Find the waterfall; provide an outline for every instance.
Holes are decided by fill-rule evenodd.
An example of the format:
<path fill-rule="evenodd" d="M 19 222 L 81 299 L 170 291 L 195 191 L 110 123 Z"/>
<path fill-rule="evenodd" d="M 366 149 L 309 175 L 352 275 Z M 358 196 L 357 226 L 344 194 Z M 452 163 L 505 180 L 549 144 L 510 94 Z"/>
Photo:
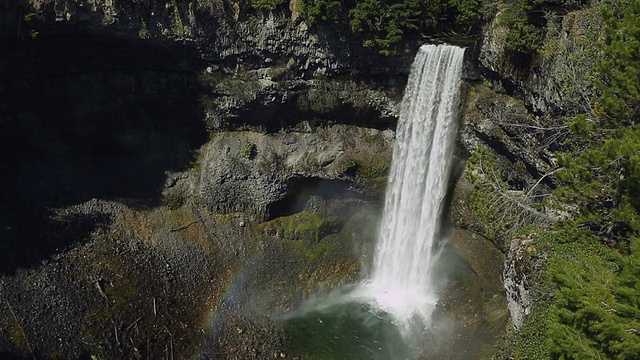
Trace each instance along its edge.
<path fill-rule="evenodd" d="M 378 308 L 388 313 L 401 323 L 407 323 L 417 315 L 427 322 L 437 301 L 436 289 L 431 275 L 437 255 L 435 248 L 442 209 L 447 187 L 459 105 L 459 97 L 464 49 L 447 45 L 425 45 L 420 48 L 412 66 L 401 109 L 385 201 L 384 211 L 370 279 L 363 290 Z"/>

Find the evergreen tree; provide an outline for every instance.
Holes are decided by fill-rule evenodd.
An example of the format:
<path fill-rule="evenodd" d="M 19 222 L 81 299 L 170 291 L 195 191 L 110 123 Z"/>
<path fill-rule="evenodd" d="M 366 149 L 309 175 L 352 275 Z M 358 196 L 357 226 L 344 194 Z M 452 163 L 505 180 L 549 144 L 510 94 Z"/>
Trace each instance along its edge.
<path fill-rule="evenodd" d="M 619 126 L 627 126 L 638 124 L 640 119 L 640 0 L 621 0 L 610 4 L 604 12 L 606 24 L 607 45 L 605 51 L 607 57 L 602 63 L 600 70 L 605 76 L 605 80 L 602 85 L 604 91 L 601 101 L 604 112 L 604 120 L 603 125 L 607 128 L 615 128 Z"/>
<path fill-rule="evenodd" d="M 599 68 L 602 81 L 600 85 L 602 95 L 595 107 L 599 119 L 597 124 L 587 123 L 584 116 L 573 124 L 576 135 L 588 138 L 589 149 L 577 155 L 563 154 L 558 162 L 565 168 L 557 174 L 562 183 L 556 194 L 563 203 L 570 205 L 564 208 L 571 216 L 560 229 L 566 242 L 574 242 L 569 247 L 552 256 L 548 270 L 550 280 L 557 285 L 552 312 L 556 319 L 549 324 L 549 331 L 552 354 L 556 357 L 570 359 L 600 358 L 633 359 L 640 358 L 640 143 L 640 128 L 638 111 L 640 107 L 640 21 L 640 0 L 623 1 L 609 4 L 605 14 L 607 40 L 604 46 L 605 57 Z"/>

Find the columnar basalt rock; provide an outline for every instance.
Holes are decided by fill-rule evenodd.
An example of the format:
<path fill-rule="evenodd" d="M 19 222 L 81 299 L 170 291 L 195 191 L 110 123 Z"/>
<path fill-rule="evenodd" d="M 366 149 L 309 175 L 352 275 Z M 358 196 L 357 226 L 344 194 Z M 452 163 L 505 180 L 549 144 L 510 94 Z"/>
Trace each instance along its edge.
<path fill-rule="evenodd" d="M 4 208 L 0 211 L 0 357 L 9 354 L 48 358 L 164 356 L 165 344 L 175 358 L 187 358 L 204 351 L 234 353 L 240 358 L 283 351 L 281 328 L 268 342 L 259 339 L 277 326 L 263 315 L 287 311 L 319 288 L 327 290 L 357 277 L 360 255 L 352 249 L 366 247 L 373 237 L 381 191 L 385 184 L 400 94 L 408 69 L 402 58 L 387 59 L 332 28 L 308 28 L 300 19 L 292 20 L 287 12 L 246 12 L 226 1 L 220 11 L 200 6 L 201 1 L 88 1 L 2 1 L 0 10 L 0 55 L 0 111 L 2 160 L 9 177 L 2 178 Z M 244 325 L 259 323 L 262 329 L 241 331 L 253 337 L 254 350 L 242 347 L 235 328 L 219 327 L 219 321 Z M 291 237 L 285 228 L 301 211 L 312 219 L 299 225 L 302 238 Z M 294 218 L 259 228 L 257 223 L 288 215 Z"/>

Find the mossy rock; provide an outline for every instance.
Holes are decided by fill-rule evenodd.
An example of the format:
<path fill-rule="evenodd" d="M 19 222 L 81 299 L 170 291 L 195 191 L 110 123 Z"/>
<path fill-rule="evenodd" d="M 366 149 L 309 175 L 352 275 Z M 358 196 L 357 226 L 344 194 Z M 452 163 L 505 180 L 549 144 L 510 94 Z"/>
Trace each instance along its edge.
<path fill-rule="evenodd" d="M 298 240 L 310 245 L 316 244 L 324 237 L 332 233 L 338 232 L 341 225 L 340 217 L 332 216 L 323 216 L 317 213 L 306 211 L 301 212 L 290 216 L 281 217 L 260 225 L 259 225 L 267 234 L 274 235 L 285 240 L 292 241 Z"/>
<path fill-rule="evenodd" d="M 258 229 L 263 231 L 267 235 L 275 237 L 282 240 L 285 247 L 288 248 L 292 255 L 302 260 L 307 264 L 311 264 L 321 262 L 329 257 L 335 252 L 337 241 L 334 237 L 329 237 L 329 235 L 337 233 L 343 225 L 341 219 L 335 216 L 324 216 L 318 213 L 307 211 L 306 210 L 293 215 L 277 218 L 268 222 L 258 225 Z"/>
<path fill-rule="evenodd" d="M 383 198 L 388 179 L 390 160 L 382 156 L 373 156 L 366 158 L 364 156 L 344 159 L 340 165 L 340 170 L 342 174 L 351 177 L 355 177 L 360 184 L 364 187 L 371 196 L 378 198 Z"/>

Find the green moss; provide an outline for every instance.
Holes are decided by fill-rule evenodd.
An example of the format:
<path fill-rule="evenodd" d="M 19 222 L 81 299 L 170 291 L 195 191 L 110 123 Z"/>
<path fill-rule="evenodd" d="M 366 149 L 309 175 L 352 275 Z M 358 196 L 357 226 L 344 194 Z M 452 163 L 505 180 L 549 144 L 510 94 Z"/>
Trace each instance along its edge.
<path fill-rule="evenodd" d="M 258 228 L 269 234 L 277 235 L 297 253 L 301 255 L 308 263 L 325 257 L 331 253 L 335 246 L 332 242 L 322 240 L 325 236 L 338 231 L 341 224 L 340 218 L 333 216 L 323 216 L 319 214 L 305 211 L 289 216 L 281 217 L 265 223 L 258 225 Z"/>
<path fill-rule="evenodd" d="M 289 240 L 288 242 L 293 248 L 297 253 L 301 254 L 307 263 L 312 263 L 316 261 L 328 257 L 331 252 L 335 249 L 335 244 L 331 242 L 325 241 L 320 241 L 319 243 L 310 246 L 301 240 Z"/>
<path fill-rule="evenodd" d="M 26 13 L 23 17 L 24 21 L 28 23 L 29 22 L 33 21 L 37 19 L 37 14 L 36 14 L 32 12 L 28 12 L 30 13 Z"/>
<path fill-rule="evenodd" d="M 216 213 L 209 211 L 207 211 L 209 215 L 215 218 L 218 223 L 222 224 L 233 225 L 234 221 L 234 219 L 238 219 L 247 218 L 247 214 L 244 212 L 234 212 L 222 214 L 223 213 Z"/>
<path fill-rule="evenodd" d="M 383 197 L 387 185 L 389 168 L 389 162 L 382 159 L 373 159 L 373 161 L 365 163 L 358 167 L 357 175 L 363 180 L 365 186 L 371 191 L 374 196 Z"/>
<path fill-rule="evenodd" d="M 335 216 L 321 216 L 320 214 L 306 211 L 289 216 L 277 218 L 263 226 L 274 226 L 279 227 L 282 231 L 283 238 L 289 240 L 304 240 L 310 243 L 318 242 L 321 238 L 336 231 L 340 224 L 340 219 Z"/>
<path fill-rule="evenodd" d="M 141 296 L 136 286 L 128 279 L 124 277 L 122 278 L 115 277 L 110 283 L 104 286 L 104 292 L 109 300 L 109 305 L 106 312 L 113 320 L 125 319 L 133 316 L 132 312 L 134 304 L 142 301 Z"/>
<path fill-rule="evenodd" d="M 170 210 L 176 210 L 180 208 L 185 205 L 187 201 L 187 197 L 183 192 L 172 191 L 167 193 L 164 197 L 163 201 L 165 206 Z"/>
<path fill-rule="evenodd" d="M 351 159 L 349 159 L 345 161 L 340 165 L 340 172 L 345 175 L 354 176 L 359 166 L 357 162 Z"/>
<path fill-rule="evenodd" d="M 114 330 L 114 324 L 118 327 L 126 323 L 131 323 L 135 320 L 134 316 L 138 314 L 134 309 L 135 304 L 139 304 L 141 301 L 140 294 L 136 287 L 126 278 L 122 278 L 114 277 L 113 283 L 103 284 L 99 285 L 106 297 L 103 303 L 93 308 L 85 320 L 85 325 L 81 330 L 83 336 L 89 343 L 99 343 L 111 337 L 111 334 Z"/>
<path fill-rule="evenodd" d="M 376 154 L 367 154 L 372 156 L 367 157 L 363 156 L 356 159 L 346 159 L 341 163 L 340 168 L 341 173 L 348 176 L 356 176 L 361 182 L 370 192 L 376 196 L 380 196 L 384 195 L 388 178 L 390 160 L 382 155 Z"/>
<path fill-rule="evenodd" d="M 388 174 L 389 168 L 389 162 L 385 161 L 381 159 L 372 159 L 373 161 L 364 163 L 359 165 L 357 174 L 365 178 L 369 179 L 386 178 Z"/>
<path fill-rule="evenodd" d="M 298 108 L 305 110 L 310 110 L 319 114 L 328 114 L 337 110 L 344 104 L 342 99 L 340 97 L 340 93 L 342 90 L 337 87 L 338 83 L 330 83 L 320 87 L 311 88 L 306 94 L 301 95 L 298 99 Z"/>
<path fill-rule="evenodd" d="M 25 338 L 23 330 L 22 325 L 17 322 L 13 322 L 9 327 L 9 336 L 13 344 L 18 351 L 19 352 L 24 354 L 28 354 L 31 352 L 26 338 Z"/>

